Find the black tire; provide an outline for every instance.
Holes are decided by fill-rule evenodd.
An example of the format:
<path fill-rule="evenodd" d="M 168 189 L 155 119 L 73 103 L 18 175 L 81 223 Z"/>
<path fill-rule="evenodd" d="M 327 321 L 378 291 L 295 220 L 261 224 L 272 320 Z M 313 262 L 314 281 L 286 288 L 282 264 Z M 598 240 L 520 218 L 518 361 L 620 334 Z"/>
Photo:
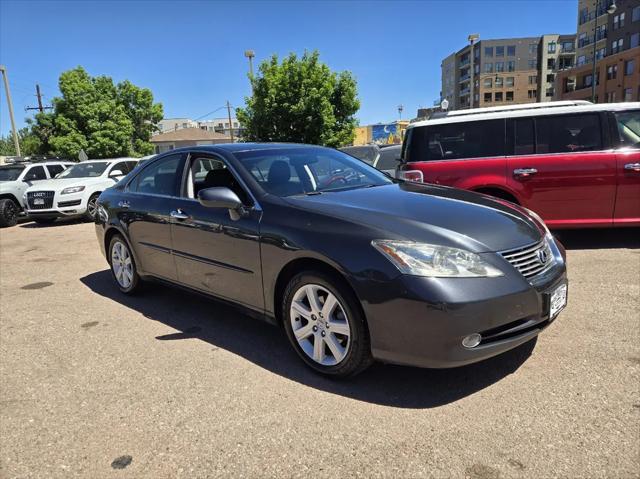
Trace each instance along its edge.
<path fill-rule="evenodd" d="M 87 209 L 84 216 L 84 220 L 91 222 L 95 222 L 97 215 L 97 207 L 96 202 L 101 193 L 95 193 L 91 195 L 87 203 Z"/>
<path fill-rule="evenodd" d="M 117 286 L 122 293 L 129 294 L 133 294 L 137 292 L 141 289 L 141 282 L 134 259 L 128 244 L 121 235 L 117 234 L 111 238 L 107 254 L 109 264 L 112 276 Z M 131 269 L 131 279 L 129 284 L 124 284 L 118 277 L 116 270 L 118 263 L 122 266 L 122 263 L 119 263 L 118 258 L 114 256 L 114 247 L 118 242 L 126 251 L 130 259 Z"/>
<path fill-rule="evenodd" d="M 373 361 L 371 354 L 369 332 L 359 304 L 357 299 L 341 279 L 323 273 L 311 271 L 306 271 L 298 274 L 290 281 L 283 295 L 282 302 L 282 318 L 287 336 L 294 349 L 306 364 L 314 370 L 325 375 L 338 378 L 352 376 L 361 372 L 371 365 Z M 350 331 L 346 354 L 336 365 L 323 365 L 311 358 L 302 348 L 295 336 L 292 325 L 290 309 L 295 295 L 304 285 L 318 285 L 325 289 L 336 297 L 345 314 Z M 321 343 L 325 351 L 329 351 L 328 347 Z M 296 320 L 294 316 L 294 321 L 302 320 L 306 322 L 303 318 Z M 317 337 L 316 333 L 312 334 Z"/>
<path fill-rule="evenodd" d="M 34 218 L 34 222 L 41 225 L 48 225 L 54 223 L 56 220 L 56 218 Z"/>
<path fill-rule="evenodd" d="M 11 199 L 2 199 L 0 202 L 0 227 L 9 227 L 17 225 L 17 219 L 20 209 L 16 202 Z"/>

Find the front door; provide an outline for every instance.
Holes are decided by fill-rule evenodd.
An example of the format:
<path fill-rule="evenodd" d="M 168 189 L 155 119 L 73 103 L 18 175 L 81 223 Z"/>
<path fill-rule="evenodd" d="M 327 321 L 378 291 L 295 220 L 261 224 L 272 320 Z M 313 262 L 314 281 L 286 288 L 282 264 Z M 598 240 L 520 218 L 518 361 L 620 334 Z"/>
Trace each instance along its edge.
<path fill-rule="evenodd" d="M 173 250 L 177 268 L 178 281 L 193 288 L 261 310 L 264 306 L 260 255 L 259 224 L 261 214 L 248 193 L 238 182 L 222 158 L 192 153 L 182 196 L 172 203 L 174 215 L 172 219 Z M 247 215 L 232 219 L 229 210 L 222 208 L 210 208 L 202 206 L 196 199 L 198 191 L 203 188 L 224 186 L 234 190 L 247 206 Z"/>
<path fill-rule="evenodd" d="M 177 281 L 177 273 L 174 258 L 172 254 L 171 221 L 171 212 L 177 199 L 184 164 L 185 154 L 175 154 L 151 162 L 143 167 L 127 186 L 127 191 L 120 203 L 116 205 L 120 221 L 127 226 L 133 249 L 140 264 L 138 266 L 143 274 L 148 274 L 169 280 Z"/>
<path fill-rule="evenodd" d="M 507 183 L 516 194 L 524 206 L 538 213 L 550 227 L 559 226 L 601 226 L 612 223 L 616 185 L 616 154 L 604 144 L 600 116 L 596 113 L 566 115 L 540 116 L 534 120 L 530 118 L 514 120 L 515 139 L 514 156 L 507 160 Z"/>

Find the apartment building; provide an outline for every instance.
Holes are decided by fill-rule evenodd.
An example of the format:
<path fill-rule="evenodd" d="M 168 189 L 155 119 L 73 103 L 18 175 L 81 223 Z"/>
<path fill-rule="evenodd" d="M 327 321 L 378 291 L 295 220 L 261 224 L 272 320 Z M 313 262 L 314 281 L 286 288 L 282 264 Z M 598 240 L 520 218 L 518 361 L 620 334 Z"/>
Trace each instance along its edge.
<path fill-rule="evenodd" d="M 614 3 L 606 1 L 596 3 L 592 0 L 579 0 L 578 32 L 579 41 L 577 51 L 576 67 L 562 72 L 557 75 L 555 87 L 556 91 L 555 100 L 593 100 L 600 102 L 640 101 L 640 0 L 618 0 Z M 594 43 L 596 64 L 595 77 L 593 73 Z M 595 81 L 595 98 L 592 98 L 594 81 Z"/>
<path fill-rule="evenodd" d="M 575 57 L 575 35 L 550 34 L 536 37 L 479 40 L 446 57 L 441 63 L 441 100 L 448 99 L 450 110 L 508 104 L 527 103 L 539 101 L 550 101 L 554 96 L 555 76 L 561 68 L 568 68 L 574 65 Z"/>

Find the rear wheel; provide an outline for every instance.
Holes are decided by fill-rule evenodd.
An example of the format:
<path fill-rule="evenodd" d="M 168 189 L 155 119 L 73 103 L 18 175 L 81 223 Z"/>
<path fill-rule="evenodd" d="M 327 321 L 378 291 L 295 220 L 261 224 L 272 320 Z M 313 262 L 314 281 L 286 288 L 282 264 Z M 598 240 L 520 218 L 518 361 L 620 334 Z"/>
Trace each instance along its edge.
<path fill-rule="evenodd" d="M 118 287 L 123 293 L 130 294 L 139 289 L 140 280 L 135 263 L 134 259 L 126 242 L 122 236 L 118 235 L 114 235 L 110 242 L 109 249 L 109 261 L 111 268 L 112 275 L 116 282 Z"/>
<path fill-rule="evenodd" d="M 10 227 L 16 225 L 19 211 L 18 205 L 11 199 L 2 199 L 0 202 L 0 227 Z"/>
<path fill-rule="evenodd" d="M 87 205 L 87 209 L 85 215 L 85 219 L 88 221 L 95 221 L 97 214 L 97 201 L 100 193 L 94 193 L 89 199 Z"/>
<path fill-rule="evenodd" d="M 291 280 L 285 291 L 282 306 L 284 324 L 287 335 L 293 347 L 307 365 L 323 374 L 336 377 L 344 377 L 357 374 L 367 368 L 372 362 L 369 337 L 364 318 L 356 299 L 342 282 L 324 274 L 313 272 L 305 272 L 297 275 Z"/>

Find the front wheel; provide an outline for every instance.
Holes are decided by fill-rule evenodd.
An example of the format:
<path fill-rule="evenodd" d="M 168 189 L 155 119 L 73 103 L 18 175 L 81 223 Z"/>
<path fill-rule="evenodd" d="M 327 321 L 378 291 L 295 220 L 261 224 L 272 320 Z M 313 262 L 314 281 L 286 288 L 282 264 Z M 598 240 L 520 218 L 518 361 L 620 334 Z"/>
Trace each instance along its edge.
<path fill-rule="evenodd" d="M 109 250 L 109 261 L 111 268 L 112 275 L 115 280 L 120 291 L 127 294 L 134 293 L 139 287 L 140 280 L 135 263 L 134 259 L 128 246 L 123 237 L 119 235 L 115 235 L 110 241 Z"/>
<path fill-rule="evenodd" d="M 19 209 L 18 205 L 11 199 L 2 199 L 0 202 L 0 227 L 9 227 L 13 226 L 17 224 L 17 220 Z"/>
<path fill-rule="evenodd" d="M 335 377 L 344 377 L 354 375 L 366 369 L 372 362 L 369 337 L 365 321 L 356 298 L 342 282 L 330 276 L 313 272 L 307 272 L 296 275 L 290 282 L 285 292 L 282 307 L 284 324 L 287 335 L 293 347 L 307 365 L 320 373 Z"/>
<path fill-rule="evenodd" d="M 94 222 L 97 216 L 98 207 L 97 205 L 97 201 L 100 194 L 95 192 L 89 199 L 87 203 L 87 209 L 85 215 L 85 219 L 88 221 Z"/>

